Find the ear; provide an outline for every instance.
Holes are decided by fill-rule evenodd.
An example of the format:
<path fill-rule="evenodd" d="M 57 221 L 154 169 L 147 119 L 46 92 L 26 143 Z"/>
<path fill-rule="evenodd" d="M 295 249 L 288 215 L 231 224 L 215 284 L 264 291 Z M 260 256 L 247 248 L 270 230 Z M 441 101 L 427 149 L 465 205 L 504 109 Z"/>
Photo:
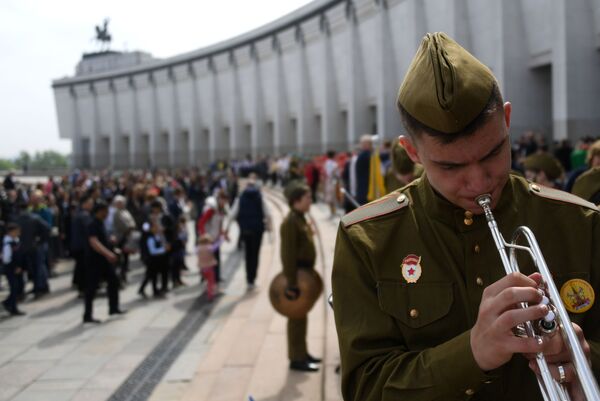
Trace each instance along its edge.
<path fill-rule="evenodd" d="M 421 163 L 420 159 L 418 155 L 417 150 L 412 138 L 408 136 L 402 135 L 398 138 L 399 142 L 406 151 L 410 159 L 415 163 Z"/>
<path fill-rule="evenodd" d="M 507 129 L 511 128 L 510 127 L 511 115 L 512 110 L 512 106 L 510 102 L 505 102 L 504 105 L 504 113 L 505 121 Z"/>

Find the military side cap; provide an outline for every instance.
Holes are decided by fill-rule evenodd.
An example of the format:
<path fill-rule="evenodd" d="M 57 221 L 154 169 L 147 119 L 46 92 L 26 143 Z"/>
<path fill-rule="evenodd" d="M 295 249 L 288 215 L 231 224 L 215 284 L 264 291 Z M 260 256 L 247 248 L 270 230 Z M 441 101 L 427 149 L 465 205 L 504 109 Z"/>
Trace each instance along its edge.
<path fill-rule="evenodd" d="M 394 169 L 398 174 L 408 174 L 414 171 L 414 162 L 411 160 L 403 146 L 397 141 L 395 141 L 392 147 L 392 161 Z"/>
<path fill-rule="evenodd" d="M 419 48 L 405 76 L 399 91 L 397 102 L 398 106 L 402 106 L 411 116 L 424 125 L 443 133 L 452 134 L 460 132 L 466 128 L 483 110 L 489 101 L 496 80 L 490 69 L 483 64 L 466 50 L 444 33 L 428 33 L 423 39 Z"/>
<path fill-rule="evenodd" d="M 600 167 L 596 167 L 589 170 L 584 173 L 577 178 L 574 184 L 572 189 L 572 193 L 580 197 L 589 201 L 593 201 L 595 197 L 600 191 Z"/>
<path fill-rule="evenodd" d="M 563 173 L 563 169 L 560 163 L 556 158 L 549 154 L 545 153 L 541 153 L 537 154 L 534 154 L 526 158 L 523 163 L 525 170 L 539 171 L 543 171 L 549 180 L 555 180 L 559 178 Z"/>

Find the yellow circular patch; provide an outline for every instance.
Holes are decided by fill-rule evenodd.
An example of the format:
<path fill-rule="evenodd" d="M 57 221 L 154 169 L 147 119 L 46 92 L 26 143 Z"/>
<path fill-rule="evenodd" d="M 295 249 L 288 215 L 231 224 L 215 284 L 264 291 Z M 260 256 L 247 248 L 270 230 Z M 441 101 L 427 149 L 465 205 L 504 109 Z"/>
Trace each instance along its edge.
<path fill-rule="evenodd" d="M 591 308 L 594 302 L 595 298 L 594 290 L 590 284 L 584 280 L 578 279 L 573 279 L 563 283 L 565 284 L 561 287 L 560 294 L 561 298 L 567 310 L 572 313 L 581 313 L 585 312 Z"/>

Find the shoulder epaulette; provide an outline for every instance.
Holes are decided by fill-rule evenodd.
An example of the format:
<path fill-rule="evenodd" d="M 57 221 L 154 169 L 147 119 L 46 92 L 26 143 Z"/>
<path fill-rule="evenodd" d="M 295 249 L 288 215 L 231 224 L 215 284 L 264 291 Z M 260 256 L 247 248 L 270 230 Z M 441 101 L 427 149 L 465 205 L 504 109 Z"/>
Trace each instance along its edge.
<path fill-rule="evenodd" d="M 596 205 L 570 193 L 555 189 L 543 186 L 533 183 L 529 183 L 529 188 L 530 192 L 538 196 L 545 198 L 562 202 L 574 204 L 588 208 L 596 211 L 600 211 L 600 210 Z"/>
<path fill-rule="evenodd" d="M 410 201 L 407 195 L 400 193 L 393 193 L 358 208 L 342 217 L 341 222 L 346 228 L 354 224 L 374 218 L 389 214 L 393 212 L 401 209 L 409 205 Z"/>

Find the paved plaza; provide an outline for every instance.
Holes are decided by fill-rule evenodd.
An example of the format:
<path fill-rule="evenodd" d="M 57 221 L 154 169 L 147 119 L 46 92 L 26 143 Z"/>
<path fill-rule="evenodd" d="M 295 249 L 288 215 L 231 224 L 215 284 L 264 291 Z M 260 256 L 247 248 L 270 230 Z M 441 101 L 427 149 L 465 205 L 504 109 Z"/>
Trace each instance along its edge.
<path fill-rule="evenodd" d="M 118 317 L 108 317 L 107 299 L 102 296 L 95 300 L 95 315 L 103 321 L 99 326 L 82 324 L 83 304 L 71 287 L 72 261 L 61 262 L 57 269 L 57 276 L 51 280 L 52 294 L 38 300 L 29 300 L 21 305 L 27 316 L 10 318 L 2 311 L 0 315 L 0 400 L 31 401 L 73 400 L 82 401 L 110 400 L 195 401 L 243 401 L 314 400 L 340 401 L 339 378 L 335 371 L 339 358 L 333 315 L 324 299 L 331 289 L 329 282 L 337 220 L 328 219 L 328 209 L 322 205 L 313 206 L 312 216 L 319 233 L 317 268 L 324 278 L 326 291 L 310 313 L 308 341 L 310 353 L 325 358 L 319 373 L 292 372 L 287 368 L 286 319 L 275 313 L 268 300 L 268 287 L 272 277 L 280 271 L 278 226 L 288 209 L 279 192 L 267 191 L 267 199 L 274 218 L 274 232 L 264 236 L 258 279 L 258 290 L 246 292 L 243 252 L 236 249 L 237 232 L 231 232 L 232 241 L 224 244 L 222 256 L 225 280 L 220 297 L 210 305 L 204 297 L 191 246 L 187 262 L 190 269 L 183 277 L 188 286 L 175 289 L 163 300 L 142 300 L 137 293 L 137 286 L 144 273 L 139 261 L 134 261 L 129 286 L 121 292 L 121 304 L 129 313 Z M 0 295 L 5 297 L 6 288 Z"/>

